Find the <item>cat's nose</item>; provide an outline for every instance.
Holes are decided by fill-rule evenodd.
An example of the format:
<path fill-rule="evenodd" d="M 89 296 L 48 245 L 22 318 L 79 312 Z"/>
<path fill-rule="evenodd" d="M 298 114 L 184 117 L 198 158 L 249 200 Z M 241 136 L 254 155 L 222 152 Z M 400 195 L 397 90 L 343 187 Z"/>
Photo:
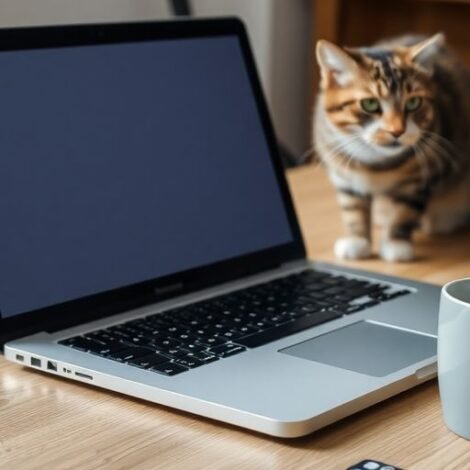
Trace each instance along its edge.
<path fill-rule="evenodd" d="M 386 131 L 394 137 L 397 138 L 401 136 L 405 131 L 406 129 L 406 125 L 405 120 L 398 116 L 391 116 L 386 120 L 385 125 L 384 127 Z"/>
<path fill-rule="evenodd" d="M 405 133 L 405 128 L 403 127 L 396 127 L 398 128 L 389 129 L 388 132 L 393 136 L 396 138 L 398 138 Z"/>

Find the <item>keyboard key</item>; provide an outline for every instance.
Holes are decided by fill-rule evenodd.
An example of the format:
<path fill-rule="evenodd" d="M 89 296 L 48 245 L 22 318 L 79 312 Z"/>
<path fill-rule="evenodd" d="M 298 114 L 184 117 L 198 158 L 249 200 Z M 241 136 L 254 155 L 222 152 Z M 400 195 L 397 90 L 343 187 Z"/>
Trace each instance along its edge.
<path fill-rule="evenodd" d="M 226 339 L 217 337 L 211 337 L 207 338 L 199 338 L 195 343 L 200 344 L 209 347 L 222 345 L 226 343 L 227 341 Z"/>
<path fill-rule="evenodd" d="M 248 326 L 239 326 L 241 327 L 236 327 L 231 330 L 239 334 L 239 337 L 244 336 L 248 336 L 246 335 L 253 334 L 259 332 L 259 329 L 257 328 L 252 327 Z"/>
<path fill-rule="evenodd" d="M 192 353 L 189 355 L 203 363 L 208 363 L 213 362 L 218 360 L 220 359 L 216 356 L 212 354 L 204 352 L 200 352 L 196 353 Z"/>
<path fill-rule="evenodd" d="M 66 340 L 65 342 L 59 342 L 59 344 L 63 344 L 82 351 L 100 355 L 104 355 L 110 352 L 115 352 L 126 348 L 126 345 L 117 342 L 112 345 L 108 345 L 100 341 L 99 341 L 85 337 L 76 337 L 70 340 Z"/>
<path fill-rule="evenodd" d="M 191 369 L 194 368 L 198 367 L 203 365 L 204 363 L 195 358 L 190 356 L 186 356 L 186 357 L 179 358 L 174 360 L 174 363 Z"/>
<path fill-rule="evenodd" d="M 308 313 L 311 313 L 316 312 L 322 310 L 322 307 L 330 305 L 328 303 L 324 304 L 326 303 L 321 304 L 321 302 L 317 302 L 316 304 L 307 303 L 305 304 L 301 307 L 301 311 Z"/>
<path fill-rule="evenodd" d="M 121 362 L 127 362 L 133 359 L 141 357 L 148 355 L 150 351 L 148 349 L 136 347 L 130 347 L 126 349 L 108 354 L 106 357 L 113 360 Z"/>
<path fill-rule="evenodd" d="M 322 300 L 328 297 L 328 294 L 326 294 L 323 292 L 319 292 L 313 291 L 315 292 L 311 292 L 307 295 L 310 297 L 317 300 Z"/>
<path fill-rule="evenodd" d="M 176 359 L 185 358 L 188 354 L 185 350 L 181 348 L 177 348 L 176 350 L 168 351 L 161 351 L 162 354 L 167 356 L 171 359 Z"/>
<path fill-rule="evenodd" d="M 220 338 L 224 338 L 228 341 L 229 340 L 233 340 L 239 337 L 245 336 L 245 334 L 241 333 L 232 330 L 226 331 L 224 330 L 220 332 L 218 336 L 222 337 Z"/>
<path fill-rule="evenodd" d="M 107 334 L 106 330 L 102 330 L 98 331 L 92 332 L 87 333 L 83 336 L 93 340 L 99 341 L 104 343 L 107 341 L 112 340 L 116 340 L 116 336 L 108 333 Z"/>
<path fill-rule="evenodd" d="M 344 314 L 350 314 L 358 312 L 364 309 L 365 307 L 362 305 L 352 305 L 345 308 L 340 311 Z"/>
<path fill-rule="evenodd" d="M 323 279 L 322 278 L 322 283 L 330 285 L 337 285 L 342 283 L 345 279 L 344 277 L 340 276 L 330 276 L 332 277 L 327 277 Z"/>
<path fill-rule="evenodd" d="M 129 359 L 128 363 L 137 367 L 144 368 L 146 369 L 158 364 L 163 363 L 168 361 L 168 358 L 159 354 L 153 354 L 148 355 L 138 358 Z"/>
<path fill-rule="evenodd" d="M 177 336 L 176 337 L 177 340 L 180 341 L 181 344 L 191 343 L 195 342 L 198 338 L 199 337 L 191 335 L 186 333 L 185 333 Z"/>
<path fill-rule="evenodd" d="M 105 344 L 100 351 L 90 351 L 96 354 L 105 356 L 112 353 L 115 353 L 124 349 L 128 348 L 128 345 L 118 341 L 113 341 Z"/>
<path fill-rule="evenodd" d="M 412 291 L 405 290 L 401 290 L 397 292 L 395 292 L 389 295 L 390 300 L 391 299 L 405 295 L 409 294 Z"/>
<path fill-rule="evenodd" d="M 377 300 L 375 300 L 367 295 L 368 296 L 364 296 L 354 299 L 351 303 L 351 305 L 357 306 L 359 305 L 365 307 L 372 305 L 378 304 L 380 302 Z"/>
<path fill-rule="evenodd" d="M 172 362 L 167 362 L 165 363 L 157 364 L 149 369 L 150 370 L 164 375 L 171 376 L 190 370 L 188 368 Z"/>
<path fill-rule="evenodd" d="M 140 336 L 135 336 L 127 338 L 126 339 L 122 341 L 124 341 L 129 344 L 140 346 L 146 345 L 150 342 L 149 341 L 146 337 Z"/>
<path fill-rule="evenodd" d="M 206 348 L 205 346 L 199 345 L 195 343 L 188 343 L 190 344 L 185 344 L 184 347 L 181 347 L 180 350 L 184 351 L 187 353 L 195 353 L 200 352 L 205 350 Z"/>
<path fill-rule="evenodd" d="M 175 339 L 171 338 L 167 338 L 160 341 L 158 341 L 158 345 L 160 345 L 165 348 L 169 348 L 181 346 L 183 343 Z"/>
<path fill-rule="evenodd" d="M 167 356 L 174 357 L 180 353 L 181 352 L 181 348 L 177 346 L 178 347 L 170 347 L 166 348 L 161 346 L 162 345 L 158 345 L 157 347 L 156 345 L 156 352 Z"/>
<path fill-rule="evenodd" d="M 232 344 L 231 343 L 212 348 L 208 351 L 211 353 L 224 358 L 229 357 L 242 352 L 246 350 L 247 349 L 243 347 L 236 344 Z"/>
<path fill-rule="evenodd" d="M 328 288 L 323 291 L 326 294 L 332 295 L 341 294 L 345 290 L 344 286 L 340 286 L 335 286 Z"/>

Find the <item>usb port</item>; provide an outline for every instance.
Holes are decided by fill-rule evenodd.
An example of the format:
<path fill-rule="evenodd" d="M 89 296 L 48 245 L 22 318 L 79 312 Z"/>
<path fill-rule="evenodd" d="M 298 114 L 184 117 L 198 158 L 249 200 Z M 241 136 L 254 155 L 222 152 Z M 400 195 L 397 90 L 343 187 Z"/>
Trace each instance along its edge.
<path fill-rule="evenodd" d="M 79 372 L 75 372 L 75 375 L 78 377 L 84 378 L 89 380 L 93 380 L 93 377 L 89 375 Z"/>
<path fill-rule="evenodd" d="M 56 363 L 51 361 L 47 361 L 47 370 L 53 371 L 56 372 L 57 370 L 57 365 Z"/>
<path fill-rule="evenodd" d="M 24 362 L 24 356 L 19 354 L 16 354 L 16 360 L 20 362 Z"/>
<path fill-rule="evenodd" d="M 30 362 L 31 365 L 35 367 L 41 367 L 41 360 L 39 358 L 31 357 Z"/>

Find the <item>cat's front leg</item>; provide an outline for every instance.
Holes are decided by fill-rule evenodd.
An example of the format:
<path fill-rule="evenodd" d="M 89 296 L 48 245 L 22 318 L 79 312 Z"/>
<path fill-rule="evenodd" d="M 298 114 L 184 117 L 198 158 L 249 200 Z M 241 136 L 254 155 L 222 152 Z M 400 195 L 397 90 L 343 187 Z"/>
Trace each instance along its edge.
<path fill-rule="evenodd" d="M 419 226 L 421 217 L 426 207 L 427 201 L 427 197 L 419 194 L 406 195 L 400 194 L 390 194 L 382 197 L 380 203 L 377 207 L 380 212 L 379 216 L 382 222 L 382 235 L 380 247 L 380 255 L 384 260 L 394 262 L 404 262 L 413 260 L 415 257 L 415 252 L 412 237 L 414 230 Z"/>
<path fill-rule="evenodd" d="M 341 210 L 342 219 L 348 236 L 337 239 L 334 249 L 336 257 L 343 259 L 363 259 L 371 257 L 370 224 L 371 200 L 370 196 L 357 193 L 348 189 L 344 189 L 338 188 L 337 197 Z"/>

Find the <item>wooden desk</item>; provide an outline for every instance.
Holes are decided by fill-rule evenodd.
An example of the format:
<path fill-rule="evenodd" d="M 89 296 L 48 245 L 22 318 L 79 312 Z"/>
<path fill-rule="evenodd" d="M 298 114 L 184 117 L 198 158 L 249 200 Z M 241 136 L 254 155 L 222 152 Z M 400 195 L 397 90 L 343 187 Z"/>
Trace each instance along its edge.
<path fill-rule="evenodd" d="M 456 436 L 446 429 L 441 419 L 436 381 L 430 382 L 306 437 L 290 441 L 271 438 L 169 409 L 14 366 L 0 359 L 0 469 L 7 469 L 155 469 L 161 468 L 176 469 L 343 469 L 365 458 L 375 458 L 410 469 L 470 468 L 470 443 Z M 332 190 L 319 169 L 308 167 L 291 171 L 289 178 L 310 255 L 318 259 L 333 260 L 331 249 L 333 240 L 341 229 Z M 470 231 L 449 238 L 420 241 L 418 252 L 421 258 L 418 262 L 399 265 L 386 264 L 378 260 L 352 264 L 369 269 L 440 283 L 470 274 Z"/>

